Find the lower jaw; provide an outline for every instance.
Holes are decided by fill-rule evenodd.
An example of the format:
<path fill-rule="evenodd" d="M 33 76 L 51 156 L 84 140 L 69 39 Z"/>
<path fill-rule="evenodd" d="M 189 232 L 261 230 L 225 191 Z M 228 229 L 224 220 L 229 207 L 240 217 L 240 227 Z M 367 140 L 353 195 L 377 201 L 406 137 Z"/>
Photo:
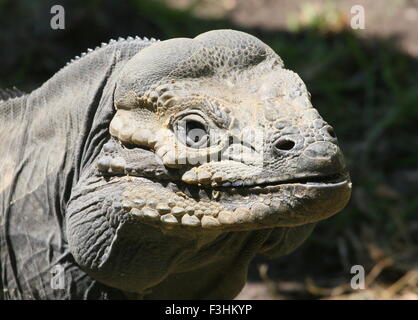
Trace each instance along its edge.
<path fill-rule="evenodd" d="M 167 232 L 193 233 L 239 231 L 281 227 L 297 226 L 318 221 L 325 219 L 342 210 L 349 201 L 351 193 L 351 181 L 346 177 L 337 182 L 294 183 L 248 188 L 223 189 L 219 190 L 209 189 L 201 189 L 181 183 L 168 183 L 165 187 L 160 183 L 143 178 L 131 177 L 118 177 L 122 179 L 131 179 L 132 185 L 124 191 L 124 210 L 128 210 L 136 221 L 157 227 Z"/>

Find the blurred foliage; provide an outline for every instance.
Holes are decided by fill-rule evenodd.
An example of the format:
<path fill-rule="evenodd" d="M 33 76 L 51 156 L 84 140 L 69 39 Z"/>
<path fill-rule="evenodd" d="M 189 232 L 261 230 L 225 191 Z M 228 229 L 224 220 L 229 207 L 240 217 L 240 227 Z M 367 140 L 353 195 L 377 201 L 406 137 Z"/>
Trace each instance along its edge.
<path fill-rule="evenodd" d="M 311 239 L 297 252 L 270 267 L 272 277 L 282 277 L 290 269 L 289 276 L 302 277 L 328 274 L 340 281 L 347 281 L 351 264 L 363 264 L 370 270 L 383 255 L 394 259 L 388 278 L 396 280 L 407 270 L 417 268 L 416 257 L 418 238 L 418 151 L 417 127 L 418 119 L 418 61 L 397 50 L 396 39 L 360 39 L 357 34 L 345 29 L 324 26 L 325 20 L 308 12 L 308 23 L 293 21 L 293 31 L 265 31 L 257 29 L 244 29 L 224 19 L 203 19 L 192 16 L 192 7 L 182 10 L 172 9 L 160 1 L 131 0 L 126 2 L 93 0 L 57 1 L 32 1 L 0 0 L 0 58 L 1 70 L 0 87 L 15 86 L 29 90 L 42 83 L 75 55 L 110 39 L 135 35 L 166 39 L 174 37 L 193 37 L 210 29 L 231 28 L 246 31 L 268 43 L 285 61 L 286 67 L 299 73 L 312 95 L 312 102 L 328 122 L 334 126 L 351 169 L 354 192 L 349 206 L 340 214 L 319 224 Z M 50 9 L 53 4 L 62 4 L 66 11 L 66 29 L 56 31 L 49 29 Z M 338 24 L 338 17 L 329 16 L 329 22 Z"/>
<path fill-rule="evenodd" d="M 314 29 L 318 31 L 332 31 L 336 32 L 341 31 L 346 28 L 348 22 L 344 14 L 340 11 L 339 11 L 335 2 L 327 0 L 321 3 L 319 2 L 303 2 L 301 6 L 301 10 L 298 14 L 294 13 L 289 15 L 287 21 L 289 30 L 296 31 L 300 31 L 307 28 Z"/>

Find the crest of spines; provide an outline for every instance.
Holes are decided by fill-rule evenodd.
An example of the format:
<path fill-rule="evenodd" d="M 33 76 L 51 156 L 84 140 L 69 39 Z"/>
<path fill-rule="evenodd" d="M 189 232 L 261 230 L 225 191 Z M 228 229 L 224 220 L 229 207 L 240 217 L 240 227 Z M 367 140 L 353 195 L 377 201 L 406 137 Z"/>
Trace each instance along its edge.
<path fill-rule="evenodd" d="M 11 88 L 3 89 L 0 89 L 0 101 L 5 101 L 10 100 L 21 97 L 21 96 L 25 95 L 25 93 L 19 89 L 15 87 Z"/>
<path fill-rule="evenodd" d="M 152 42 L 157 42 L 161 40 L 159 40 L 154 38 L 150 38 L 144 37 L 142 38 L 138 36 L 133 37 L 129 36 L 126 39 L 121 37 L 120 36 L 117 40 L 113 39 L 112 39 L 108 42 L 102 42 L 100 46 L 98 46 L 94 49 L 88 48 L 87 51 L 83 52 L 78 56 L 76 56 L 68 62 L 67 61 L 66 66 L 74 62 L 90 53 L 102 48 L 106 47 L 106 46 L 125 41 L 139 41 L 137 40 Z"/>

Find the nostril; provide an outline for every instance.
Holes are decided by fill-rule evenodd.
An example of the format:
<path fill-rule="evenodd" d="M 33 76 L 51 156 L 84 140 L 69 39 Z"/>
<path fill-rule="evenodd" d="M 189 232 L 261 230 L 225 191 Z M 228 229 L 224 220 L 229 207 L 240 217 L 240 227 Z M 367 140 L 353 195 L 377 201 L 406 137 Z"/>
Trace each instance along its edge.
<path fill-rule="evenodd" d="M 328 127 L 327 130 L 328 134 L 333 138 L 336 138 L 336 135 L 334 129 L 332 127 Z"/>
<path fill-rule="evenodd" d="M 276 145 L 274 145 L 277 150 L 287 151 L 293 149 L 295 145 L 295 142 L 289 139 L 283 138 L 285 139 L 281 139 L 274 144 Z"/>

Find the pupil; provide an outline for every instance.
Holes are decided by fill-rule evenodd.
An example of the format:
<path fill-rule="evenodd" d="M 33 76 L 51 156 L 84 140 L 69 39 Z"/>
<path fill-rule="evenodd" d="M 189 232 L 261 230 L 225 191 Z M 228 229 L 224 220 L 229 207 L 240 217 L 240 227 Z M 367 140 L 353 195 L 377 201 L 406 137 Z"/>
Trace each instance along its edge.
<path fill-rule="evenodd" d="M 186 124 L 186 130 L 187 134 L 191 140 L 195 143 L 199 142 L 201 139 L 206 133 L 205 126 L 200 123 L 196 121 L 187 121 Z"/>

